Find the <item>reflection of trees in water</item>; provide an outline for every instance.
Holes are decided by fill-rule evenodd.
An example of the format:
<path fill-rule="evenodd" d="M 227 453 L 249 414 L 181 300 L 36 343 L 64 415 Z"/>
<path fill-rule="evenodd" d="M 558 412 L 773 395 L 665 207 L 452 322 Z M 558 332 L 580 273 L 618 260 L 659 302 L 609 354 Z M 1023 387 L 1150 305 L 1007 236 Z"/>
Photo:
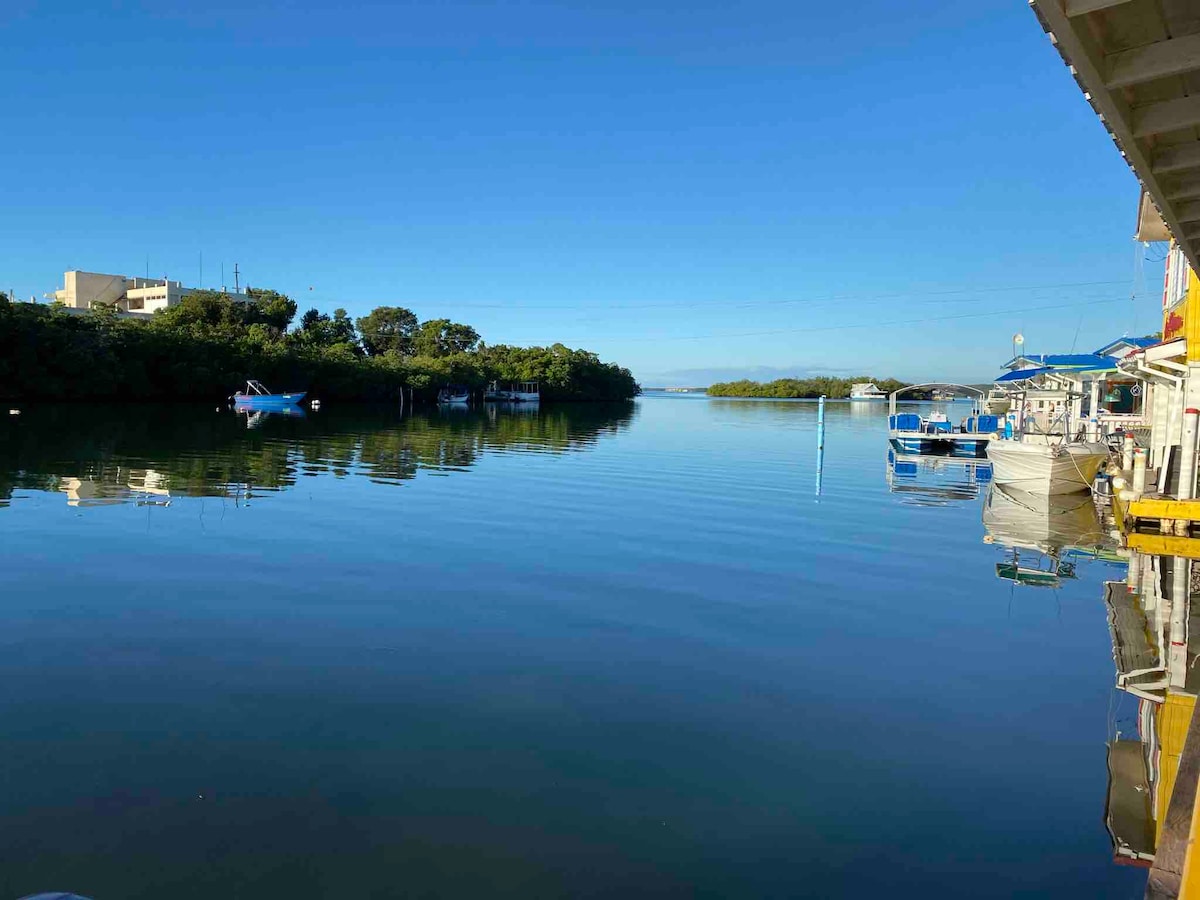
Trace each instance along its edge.
<path fill-rule="evenodd" d="M 0 421 L 0 504 L 6 505 L 14 489 L 71 492 L 64 482 L 90 485 L 95 496 L 117 496 L 146 489 L 147 484 L 175 496 L 228 496 L 250 489 L 286 489 L 304 477 L 326 474 L 342 477 L 358 473 L 379 482 L 393 483 L 414 478 L 420 469 L 463 470 L 490 450 L 531 450 L 560 453 L 587 448 L 604 435 L 616 433 L 632 421 L 636 408 L 632 403 L 560 405 L 532 411 L 476 410 L 420 412 L 402 417 L 392 409 L 352 408 L 329 410 L 303 418 L 268 417 L 249 430 L 245 418 L 211 408 L 143 406 L 107 407 L 51 407 L 29 411 L 17 421 Z"/>

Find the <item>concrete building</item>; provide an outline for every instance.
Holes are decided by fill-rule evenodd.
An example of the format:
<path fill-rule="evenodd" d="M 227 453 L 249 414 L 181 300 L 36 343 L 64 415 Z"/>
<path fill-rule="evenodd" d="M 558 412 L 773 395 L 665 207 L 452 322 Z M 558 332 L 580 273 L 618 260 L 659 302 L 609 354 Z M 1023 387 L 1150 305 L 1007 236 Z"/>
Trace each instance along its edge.
<path fill-rule="evenodd" d="M 181 282 L 164 279 L 151 279 L 71 270 L 64 273 L 64 288 L 54 291 L 54 299 L 68 308 L 86 310 L 97 304 L 114 305 L 119 311 L 132 314 L 152 315 L 155 311 L 175 305 L 196 289 L 182 286 Z M 234 299 L 247 300 L 245 294 L 230 294 Z"/>

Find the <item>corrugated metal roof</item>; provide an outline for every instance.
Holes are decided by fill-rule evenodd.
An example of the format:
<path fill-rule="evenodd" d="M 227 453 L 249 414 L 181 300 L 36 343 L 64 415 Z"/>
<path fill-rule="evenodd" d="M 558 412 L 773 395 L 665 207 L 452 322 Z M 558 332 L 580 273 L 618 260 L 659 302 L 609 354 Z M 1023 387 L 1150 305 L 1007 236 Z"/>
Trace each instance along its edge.
<path fill-rule="evenodd" d="M 1095 353 L 1099 355 L 1110 355 L 1111 351 L 1123 344 L 1128 345 L 1133 348 L 1144 349 L 1159 343 L 1159 339 L 1154 337 L 1122 337 L 1111 342 L 1097 349 Z"/>
<path fill-rule="evenodd" d="M 1039 366 L 1066 368 L 1114 367 L 1114 360 L 1110 357 L 1094 353 L 1082 354 L 1026 354 L 1016 357 L 1005 364 L 1006 369 L 1024 360 Z"/>

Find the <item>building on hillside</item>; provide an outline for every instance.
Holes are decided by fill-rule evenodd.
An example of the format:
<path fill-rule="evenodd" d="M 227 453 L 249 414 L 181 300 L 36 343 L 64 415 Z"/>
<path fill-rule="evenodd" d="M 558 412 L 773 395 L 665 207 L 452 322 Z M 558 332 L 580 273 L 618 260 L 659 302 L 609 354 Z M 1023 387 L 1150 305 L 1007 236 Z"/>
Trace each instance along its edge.
<path fill-rule="evenodd" d="M 54 292 L 54 300 L 70 309 L 85 310 L 97 305 L 111 305 L 121 312 L 137 315 L 150 315 L 157 311 L 177 304 L 186 296 L 198 289 L 184 287 L 181 282 L 165 279 L 151 279 L 71 270 L 64 273 L 64 287 Z M 230 294 L 234 299 L 247 299 L 243 293 Z"/>

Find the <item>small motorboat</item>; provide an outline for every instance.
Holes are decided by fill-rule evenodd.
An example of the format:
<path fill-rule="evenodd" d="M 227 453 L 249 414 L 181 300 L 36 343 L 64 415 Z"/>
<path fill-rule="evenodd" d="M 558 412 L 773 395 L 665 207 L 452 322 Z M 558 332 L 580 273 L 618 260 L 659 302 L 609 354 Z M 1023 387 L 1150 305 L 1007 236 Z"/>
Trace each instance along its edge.
<path fill-rule="evenodd" d="M 447 385 L 439 390 L 436 402 L 440 405 L 468 405 L 470 398 L 470 392 L 467 387 L 460 385 Z"/>
<path fill-rule="evenodd" d="M 506 389 L 500 388 L 498 382 L 493 381 L 485 390 L 484 395 L 484 400 L 488 402 L 508 402 L 513 400 L 513 393 L 511 389 Z"/>
<path fill-rule="evenodd" d="M 308 392 L 273 393 L 260 382 L 255 380 L 248 380 L 246 390 L 236 392 L 232 397 L 235 407 L 246 409 L 284 409 L 299 404 Z"/>

